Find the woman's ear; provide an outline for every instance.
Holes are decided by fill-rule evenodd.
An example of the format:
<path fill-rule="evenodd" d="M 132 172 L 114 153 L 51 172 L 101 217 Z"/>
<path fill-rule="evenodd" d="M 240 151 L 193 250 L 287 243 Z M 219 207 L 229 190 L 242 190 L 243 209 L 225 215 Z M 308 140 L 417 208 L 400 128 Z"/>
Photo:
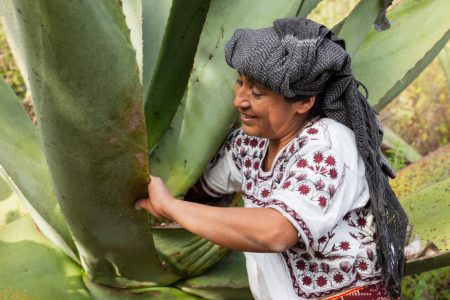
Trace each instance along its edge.
<path fill-rule="evenodd" d="M 300 101 L 294 104 L 298 107 L 296 107 L 296 112 L 302 114 L 306 113 L 311 110 L 311 109 L 314 105 L 316 98 L 316 96 L 315 95 Z"/>

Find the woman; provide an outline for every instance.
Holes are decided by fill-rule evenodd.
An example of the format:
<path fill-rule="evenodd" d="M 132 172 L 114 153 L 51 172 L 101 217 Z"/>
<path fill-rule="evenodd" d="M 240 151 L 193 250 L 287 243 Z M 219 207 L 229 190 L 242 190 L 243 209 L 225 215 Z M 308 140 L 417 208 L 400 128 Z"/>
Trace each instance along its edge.
<path fill-rule="evenodd" d="M 175 199 L 159 178 L 152 177 L 149 187 L 149 199 L 140 200 L 138 204 L 157 217 L 175 221 L 188 230 L 227 248 L 244 251 L 251 291 L 256 299 L 384 299 L 389 299 L 386 287 L 394 297 L 399 295 L 401 278 L 403 274 L 403 249 L 407 219 L 389 185 L 385 173 L 392 174 L 379 150 L 382 134 L 373 111 L 358 89 L 359 84 L 353 77 L 349 55 L 345 51 L 343 42 L 324 26 L 303 18 L 289 18 L 275 21 L 273 27 L 254 30 L 238 29 L 226 46 L 225 55 L 227 63 L 238 71 L 238 78 L 236 82 L 234 106 L 239 110 L 242 127 L 232 133 L 197 185 L 185 197 L 199 201 L 239 191 L 243 192 L 245 208 L 214 207 Z"/>

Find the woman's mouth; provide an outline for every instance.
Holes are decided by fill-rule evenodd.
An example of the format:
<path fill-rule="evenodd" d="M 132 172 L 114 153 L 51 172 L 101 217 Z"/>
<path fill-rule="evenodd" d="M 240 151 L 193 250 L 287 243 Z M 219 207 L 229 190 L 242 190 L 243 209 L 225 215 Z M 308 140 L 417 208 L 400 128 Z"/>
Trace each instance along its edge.
<path fill-rule="evenodd" d="M 240 113 L 241 122 L 242 121 L 250 121 L 256 119 L 256 116 L 249 115 L 244 113 Z"/>

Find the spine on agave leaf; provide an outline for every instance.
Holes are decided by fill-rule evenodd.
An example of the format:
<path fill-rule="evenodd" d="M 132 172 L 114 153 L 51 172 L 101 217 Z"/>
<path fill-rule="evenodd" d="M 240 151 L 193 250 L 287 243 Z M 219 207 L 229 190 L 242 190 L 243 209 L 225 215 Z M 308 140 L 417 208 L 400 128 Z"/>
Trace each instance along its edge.
<path fill-rule="evenodd" d="M 224 45 L 238 27 L 256 27 L 271 26 L 274 19 L 289 16 L 294 16 L 298 8 L 298 1 L 285 0 L 280 2 L 255 1 L 212 1 L 202 33 L 195 58 L 193 70 L 190 77 L 187 91 L 178 108 L 171 127 L 160 140 L 152 152 L 150 158 L 153 174 L 161 177 L 175 196 L 182 196 L 195 183 L 231 128 L 236 116 L 233 106 L 233 88 L 237 74 L 224 62 Z M 177 271 L 191 274 L 196 273 L 211 266 L 225 253 L 221 247 L 214 247 L 208 242 L 203 240 L 193 252 L 185 255 L 181 262 L 174 259 L 168 261 Z M 177 239 L 169 229 L 161 232 L 155 240 L 156 247 L 163 257 L 170 256 L 171 252 L 166 250 L 165 245 L 175 244 Z M 198 237 L 188 233 L 184 233 L 183 244 L 188 245 L 197 241 Z M 208 261 L 196 261 L 201 267 L 190 262 L 189 257 L 200 257 L 204 254 L 208 256 Z M 248 18 L 248 11 L 252 11 L 252 18 Z"/>
<path fill-rule="evenodd" d="M 78 260 L 76 248 L 58 204 L 56 198 L 38 132 L 13 92 L 0 76 L 0 176 L 4 177 L 11 188 L 18 196 L 46 236 L 76 261 Z"/>
<path fill-rule="evenodd" d="M 93 280 L 102 284 L 121 287 L 169 284 L 180 278 L 162 265 L 152 242 L 151 227 L 148 214 L 135 212 L 133 203 L 145 195 L 148 177 L 146 133 L 143 111 L 142 88 L 139 79 L 139 71 L 120 2 L 107 0 L 89 1 L 64 1 L 50 0 L 28 1 L 10 1 L 10 7 L 21 13 L 17 14 L 23 46 L 21 50 L 30 73 L 30 84 L 45 152 L 58 200 L 76 243 L 84 269 Z"/>
<path fill-rule="evenodd" d="M 150 85 L 145 95 L 145 113 L 147 126 L 148 142 L 148 146 L 150 150 L 169 127 L 186 88 L 200 36 L 209 6 L 211 0 L 198 0 L 192 1 L 174 0 L 171 9 L 154 72 L 152 76 Z"/>
<path fill-rule="evenodd" d="M 387 15 L 392 22 L 390 29 L 382 32 L 371 31 L 359 48 L 353 60 L 354 71 L 357 79 L 363 82 L 369 90 L 369 101 L 374 108 L 379 111 L 385 106 L 416 77 L 447 42 L 450 35 L 450 2 L 446 0 L 426 0 L 422 1 L 404 0 Z"/>

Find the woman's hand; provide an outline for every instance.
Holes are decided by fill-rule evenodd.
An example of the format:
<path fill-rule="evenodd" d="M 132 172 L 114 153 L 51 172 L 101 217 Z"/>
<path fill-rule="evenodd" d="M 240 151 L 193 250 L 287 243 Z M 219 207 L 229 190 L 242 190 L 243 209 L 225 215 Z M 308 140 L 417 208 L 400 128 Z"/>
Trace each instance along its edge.
<path fill-rule="evenodd" d="M 150 176 L 150 182 L 148 185 L 148 190 L 149 198 L 140 199 L 137 203 L 137 206 L 143 208 L 159 219 L 167 219 L 172 221 L 173 219 L 168 212 L 168 207 L 173 204 L 176 200 L 167 188 L 162 180 L 158 177 L 154 176 Z"/>

